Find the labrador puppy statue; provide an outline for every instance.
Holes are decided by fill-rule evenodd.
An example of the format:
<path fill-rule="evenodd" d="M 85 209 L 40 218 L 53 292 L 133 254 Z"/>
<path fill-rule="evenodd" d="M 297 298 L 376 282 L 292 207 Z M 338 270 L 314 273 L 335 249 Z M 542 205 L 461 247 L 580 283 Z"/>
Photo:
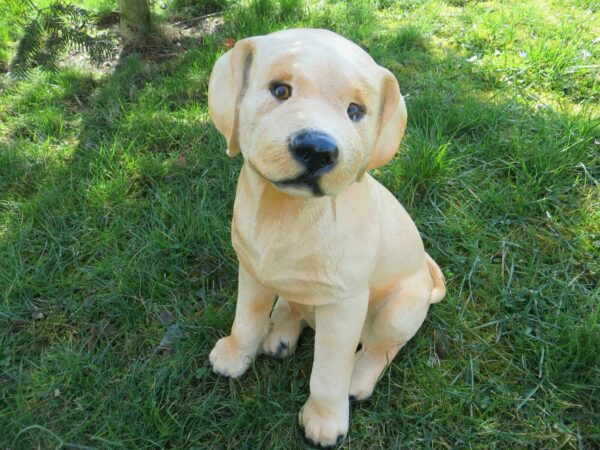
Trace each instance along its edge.
<path fill-rule="evenodd" d="M 244 160 L 237 187 L 232 224 L 232 241 L 239 260 L 239 286 L 235 317 L 230 335 L 219 340 L 209 355 L 214 372 L 234 378 L 243 374 L 259 352 L 281 358 L 294 353 L 301 330 L 308 325 L 315 330 L 314 360 L 310 382 L 310 396 L 298 415 L 306 437 L 314 445 L 333 446 L 347 435 L 349 424 L 349 399 L 364 400 L 370 396 L 383 370 L 423 323 L 430 304 L 440 301 L 445 295 L 444 279 L 439 267 L 425 251 L 416 227 L 398 200 L 369 174 L 368 170 L 382 166 L 394 156 L 405 130 L 407 114 L 396 78 L 356 45 L 331 31 L 312 29 L 295 29 L 241 40 L 215 63 L 209 83 L 209 112 L 216 126 L 226 139 L 230 157 L 242 153 Z"/>

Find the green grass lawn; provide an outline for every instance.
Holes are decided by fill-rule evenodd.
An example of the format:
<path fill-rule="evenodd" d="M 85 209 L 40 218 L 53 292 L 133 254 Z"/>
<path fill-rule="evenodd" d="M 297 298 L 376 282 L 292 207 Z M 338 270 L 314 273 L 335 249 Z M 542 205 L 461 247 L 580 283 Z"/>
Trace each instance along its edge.
<path fill-rule="evenodd" d="M 212 125 L 206 107 L 208 76 L 217 57 L 225 51 L 223 41 L 296 26 L 329 28 L 355 40 L 398 77 L 409 113 L 407 133 L 396 159 L 373 174 L 393 192 L 414 218 L 428 249 L 447 275 L 448 297 L 433 307 L 424 326 L 386 371 L 370 401 L 352 408 L 350 433 L 342 448 L 598 448 L 600 444 L 600 226 L 600 2 L 591 0 L 492 1 L 436 0 L 321 2 L 258 0 L 228 4 L 224 24 L 213 34 L 185 43 L 178 54 L 164 61 L 134 55 L 122 56 L 114 73 L 103 75 L 67 66 L 51 76 L 35 72 L 30 80 L 16 81 L 0 74 L 0 449 L 73 448 L 304 448 L 296 414 L 307 398 L 314 334 L 306 332 L 294 357 L 281 361 L 260 356 L 241 380 L 231 381 L 213 375 L 208 364 L 208 353 L 217 339 L 229 332 L 235 305 L 237 263 L 228 232 L 240 158 L 228 159 L 224 141 Z M 157 21 L 181 20 L 176 5 L 189 16 L 203 13 L 198 1 L 155 2 Z M 18 30 L 0 26 L 0 62 L 8 60 Z M 172 351 L 156 351 L 164 336 L 173 338 Z M 88 6 L 107 9 L 107 1 L 87 1 Z"/>

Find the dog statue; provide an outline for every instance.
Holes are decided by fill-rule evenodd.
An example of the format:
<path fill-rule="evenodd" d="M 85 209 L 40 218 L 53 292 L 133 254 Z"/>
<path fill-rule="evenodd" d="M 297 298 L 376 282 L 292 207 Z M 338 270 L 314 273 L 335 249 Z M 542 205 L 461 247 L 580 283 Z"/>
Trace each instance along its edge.
<path fill-rule="evenodd" d="M 430 304 L 438 302 L 446 295 L 442 272 L 426 251 L 414 223 L 395 197 L 367 172 L 385 164 L 394 156 L 405 130 L 407 113 L 395 76 L 380 66 L 360 47 L 331 31 L 315 29 L 292 29 L 240 40 L 216 62 L 209 81 L 209 112 L 218 130 L 226 137 L 229 157 L 242 153 L 244 160 L 237 187 L 232 224 L 232 242 L 239 260 L 239 285 L 235 316 L 230 336 L 219 339 L 209 356 L 215 373 L 234 378 L 243 374 L 259 352 L 280 358 L 294 353 L 300 333 L 307 325 L 315 330 L 315 346 L 309 398 L 298 415 L 308 441 L 319 446 L 334 446 L 347 435 L 349 424 L 349 400 L 368 399 L 384 369 L 423 323 Z"/>

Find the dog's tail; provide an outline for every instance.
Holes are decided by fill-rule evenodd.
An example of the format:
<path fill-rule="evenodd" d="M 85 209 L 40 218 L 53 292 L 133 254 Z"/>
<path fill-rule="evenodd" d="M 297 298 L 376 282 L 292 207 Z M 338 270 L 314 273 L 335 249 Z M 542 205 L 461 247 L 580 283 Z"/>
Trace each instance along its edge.
<path fill-rule="evenodd" d="M 429 271 L 433 281 L 433 286 L 432 290 L 430 294 L 430 298 L 429 303 L 437 303 L 441 301 L 444 297 L 446 293 L 445 280 L 443 274 L 441 270 L 434 260 L 426 252 L 426 258 Z"/>

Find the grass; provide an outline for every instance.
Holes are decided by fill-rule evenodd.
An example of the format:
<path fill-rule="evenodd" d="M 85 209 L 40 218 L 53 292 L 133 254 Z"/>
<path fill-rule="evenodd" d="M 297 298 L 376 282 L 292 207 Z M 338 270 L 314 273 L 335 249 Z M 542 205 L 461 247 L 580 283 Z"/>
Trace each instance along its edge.
<path fill-rule="evenodd" d="M 409 110 L 409 126 L 397 158 L 373 174 L 394 193 L 414 217 L 428 249 L 444 270 L 448 283 L 448 298 L 433 307 L 425 325 L 384 374 L 371 401 L 353 408 L 351 431 L 342 448 L 594 448 L 600 445 L 600 330 L 599 326 L 600 180 L 598 100 L 599 4 L 595 1 L 383 1 L 317 2 L 257 0 L 227 4 L 225 25 L 168 61 L 156 62 L 133 54 L 122 58 L 114 73 L 103 76 L 73 67 L 19 82 L 0 77 L 0 448 L 303 448 L 295 415 L 307 397 L 312 357 L 312 333 L 306 333 L 295 356 L 282 362 L 260 357 L 242 379 L 232 382 L 212 375 L 206 359 L 215 341 L 228 332 L 233 317 L 237 267 L 228 232 L 239 160 L 225 157 L 224 142 L 211 124 L 206 107 L 207 82 L 213 62 L 224 50 L 223 41 L 293 26 L 327 27 L 354 39 L 397 76 Z M 17 31 L 0 27 L 1 59 L 10 53 Z M 155 351 L 165 336 L 172 337 L 172 350 Z M 177 11 L 156 12 L 165 23 Z M 88 7 L 106 8 L 106 2 L 89 2 Z M 226 6 L 210 1 L 208 11 Z"/>

